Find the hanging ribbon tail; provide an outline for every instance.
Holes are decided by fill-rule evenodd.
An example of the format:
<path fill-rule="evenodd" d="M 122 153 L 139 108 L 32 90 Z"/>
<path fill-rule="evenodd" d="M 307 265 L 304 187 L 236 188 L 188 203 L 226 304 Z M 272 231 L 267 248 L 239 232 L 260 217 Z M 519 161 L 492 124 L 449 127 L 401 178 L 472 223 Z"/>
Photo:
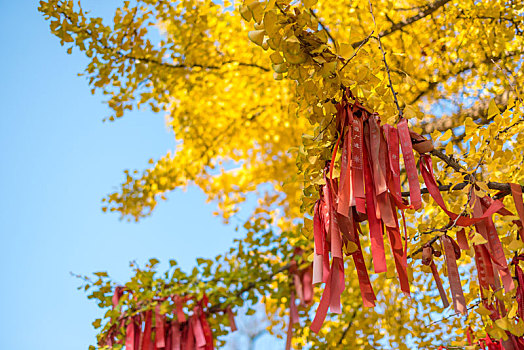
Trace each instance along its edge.
<path fill-rule="evenodd" d="M 343 259 L 335 257 L 332 263 L 332 272 L 331 277 L 332 279 L 331 284 L 330 307 L 330 311 L 339 315 L 342 311 L 341 304 L 341 294 L 345 288 Z"/>
<path fill-rule="evenodd" d="M 155 344 L 157 349 L 165 348 L 166 347 L 165 338 L 165 317 L 160 312 L 160 306 L 161 305 L 157 304 L 155 310 Z"/>
<path fill-rule="evenodd" d="M 339 183 L 337 211 L 340 214 L 347 217 L 349 214 L 350 207 L 351 187 L 351 179 L 350 166 L 349 162 L 351 157 L 351 135 L 350 131 L 347 132 L 343 129 L 341 134 L 345 135 L 342 146 L 341 160 L 340 171 L 340 179 Z"/>
<path fill-rule="evenodd" d="M 514 202 L 518 215 L 520 219 L 521 237 L 520 236 L 521 241 L 523 239 L 522 234 L 524 226 L 524 205 L 522 195 L 522 189 L 520 185 L 516 184 L 510 184 L 511 191 Z"/>
<path fill-rule="evenodd" d="M 401 288 L 402 291 L 408 296 L 410 296 L 410 291 L 409 280 L 407 272 L 407 266 L 405 263 L 406 252 L 403 246 L 400 231 L 398 224 L 398 220 L 395 208 L 394 207 L 394 202 L 390 202 L 390 207 L 393 212 L 394 218 L 395 227 L 386 227 L 395 264 Z"/>
<path fill-rule="evenodd" d="M 199 317 L 201 311 L 199 307 L 195 307 L 194 313 L 192 317 L 191 318 L 191 322 L 190 322 L 192 326 L 193 335 L 195 339 L 195 344 L 197 348 L 204 348 L 206 345 L 206 340 L 201 322 Z"/>
<path fill-rule="evenodd" d="M 475 256 L 475 260 L 479 279 L 479 283 L 482 288 L 487 289 L 495 285 L 495 278 L 493 272 L 493 268 L 491 260 L 489 253 L 485 244 L 480 245 L 474 245 Z"/>
<path fill-rule="evenodd" d="M 175 306 L 177 318 L 178 323 L 182 323 L 186 321 L 186 317 L 183 310 L 183 307 L 181 298 L 179 296 L 175 296 L 174 299 Z"/>
<path fill-rule="evenodd" d="M 446 293 L 444 289 L 436 266 L 434 262 L 435 261 L 431 261 L 430 266 L 433 277 L 437 286 L 437 288 L 443 304 L 443 308 L 448 308 L 450 304 L 449 303 Z"/>
<path fill-rule="evenodd" d="M 407 270 L 403 262 L 403 252 L 404 252 L 401 238 L 399 228 L 395 228 L 387 227 L 387 231 L 389 238 L 392 251 L 397 272 L 402 292 L 403 292 L 408 296 L 410 295 L 409 278 L 408 280 Z"/>
<path fill-rule="evenodd" d="M 201 312 L 200 317 L 200 321 L 203 331 L 206 343 L 205 347 L 203 348 L 206 350 L 213 350 L 214 348 L 214 342 L 211 328 L 210 327 L 205 314 L 204 312 Z"/>
<path fill-rule="evenodd" d="M 376 297 L 372 286 L 369 277 L 365 263 L 360 242 L 359 235 L 363 235 L 362 234 L 359 223 L 353 222 L 359 233 L 356 238 L 356 243 L 358 249 L 352 256 L 357 272 L 363 305 L 365 307 L 374 307 L 375 305 Z"/>
<path fill-rule="evenodd" d="M 126 328 L 126 333 L 125 346 L 126 350 L 139 350 L 138 348 L 135 344 L 136 335 L 135 334 L 137 326 L 134 318 L 131 318 L 129 323 Z"/>
<path fill-rule="evenodd" d="M 406 209 L 411 207 L 403 200 L 401 193 L 401 187 L 400 174 L 399 143 L 398 130 L 389 124 L 385 124 L 383 128 L 385 133 L 388 151 L 388 162 L 389 168 L 387 171 L 388 183 L 388 187 L 397 207 L 401 209 Z"/>
<path fill-rule="evenodd" d="M 291 349 L 293 333 L 293 325 L 291 321 L 291 319 L 288 323 L 288 327 L 286 337 L 286 343 L 285 350 L 289 350 Z"/>
<path fill-rule="evenodd" d="M 193 317 L 190 317 L 189 320 L 187 328 L 186 327 L 187 332 L 184 333 L 184 335 L 181 346 L 182 350 L 187 350 L 185 349 L 191 350 L 195 349 L 195 344 L 194 325 L 195 321 L 194 323 Z"/>
<path fill-rule="evenodd" d="M 297 271 L 293 275 L 293 284 L 295 288 L 295 293 L 299 300 L 300 300 L 301 304 L 304 303 L 304 299 L 303 290 L 302 281 Z"/>
<path fill-rule="evenodd" d="M 323 238 L 324 234 L 323 227 L 321 220 L 321 216 L 322 216 L 320 207 L 321 203 L 321 200 L 319 200 L 315 203 L 314 210 L 314 250 L 313 273 L 313 284 L 322 283 L 323 279 L 323 255 L 324 251 L 323 242 Z"/>
<path fill-rule="evenodd" d="M 171 324 L 168 320 L 165 325 L 166 332 L 165 343 L 165 349 L 168 350 L 172 350 L 173 337 L 172 336 Z"/>
<path fill-rule="evenodd" d="M 466 237 L 465 231 L 466 230 L 462 229 L 457 232 L 457 243 L 461 250 L 467 250 L 471 249 L 469 247 L 468 241 Z"/>
<path fill-rule="evenodd" d="M 231 332 L 235 332 L 237 329 L 237 328 L 234 315 L 230 305 L 226 308 L 226 312 L 228 317 L 229 323 L 231 330 Z"/>
<path fill-rule="evenodd" d="M 303 277 L 302 275 L 303 296 L 303 300 L 306 305 L 310 304 L 312 302 L 313 298 L 313 291 L 312 276 L 313 270 L 311 264 L 304 272 Z"/>
<path fill-rule="evenodd" d="M 328 281 L 325 286 L 319 305 L 317 309 L 316 314 L 310 326 L 310 330 L 315 333 L 318 333 L 326 317 L 328 309 L 330 304 L 331 288 L 331 271 L 329 274 Z"/>
<path fill-rule="evenodd" d="M 352 183 L 351 187 L 354 193 L 356 208 L 359 213 L 366 213 L 365 202 L 366 204 L 364 189 L 364 181 L 363 164 L 364 156 L 363 151 L 364 147 L 363 136 L 363 123 L 361 118 L 353 118 L 352 137 L 352 146 L 353 144 L 351 155 L 351 175 Z"/>
<path fill-rule="evenodd" d="M 498 235 L 490 214 L 485 220 L 477 223 L 476 227 L 483 237 L 487 239 L 488 243 L 488 250 L 494 265 L 498 271 L 505 289 L 508 292 L 514 289 L 513 279 L 509 270 L 504 252 Z M 484 216 L 489 209 L 490 208 L 484 208 L 483 203 L 477 197 L 472 187 L 470 194 L 471 196 L 471 201 L 473 204 L 473 213 L 474 217 Z M 498 280 L 497 275 L 494 279 Z M 482 209 L 486 209 L 485 213 Z"/>
<path fill-rule="evenodd" d="M 453 304 L 455 312 L 460 313 L 464 315 L 467 313 L 466 303 L 461 284 L 457 265 L 456 260 L 455 250 L 451 242 L 450 238 L 445 235 L 440 238 L 442 243 L 444 247 L 445 254 L 448 271 L 448 275 L 452 296 Z"/>
<path fill-rule="evenodd" d="M 292 341 L 293 335 L 293 325 L 299 323 L 298 309 L 297 308 L 295 298 L 296 300 L 296 297 L 293 291 L 291 291 L 289 300 L 290 302 L 290 307 L 289 320 L 287 333 L 286 346 L 286 350 L 292 349 L 291 348 Z"/>
<path fill-rule="evenodd" d="M 518 314 L 520 319 L 524 319 L 524 273 L 519 265 L 519 261 L 524 261 L 524 256 L 517 256 L 513 258 L 512 264 L 513 264 L 515 268 L 515 274 L 517 278 L 518 285 L 516 293 L 516 298 L 518 306 Z"/>
<path fill-rule="evenodd" d="M 373 259 L 373 265 L 376 273 L 386 272 L 387 268 L 385 254 L 384 241 L 382 231 L 382 225 L 376 216 L 375 199 L 374 188 L 371 171 L 369 166 L 367 148 L 365 144 L 363 152 L 364 158 L 365 195 L 366 197 L 366 211 L 368 219 L 371 242 L 371 251 Z"/>
<path fill-rule="evenodd" d="M 401 148 L 402 150 L 405 168 L 408 180 L 411 204 L 415 210 L 421 208 L 422 204 L 420 185 L 418 177 L 412 144 L 407 121 L 406 119 L 402 119 L 397 125 Z"/>
<path fill-rule="evenodd" d="M 171 336 L 172 338 L 171 349 L 168 350 L 181 350 L 181 337 L 180 326 L 179 322 L 175 321 L 171 323 Z"/>
<path fill-rule="evenodd" d="M 114 310 L 118 305 L 120 299 L 123 295 L 123 290 L 125 289 L 121 286 L 116 286 L 115 289 L 114 293 L 112 297 L 112 306 Z"/>
<path fill-rule="evenodd" d="M 154 350 L 154 344 L 152 338 L 152 312 L 150 311 L 146 311 L 145 319 L 145 323 L 142 341 L 142 345 L 140 350 Z"/>
<path fill-rule="evenodd" d="M 336 216 L 336 212 L 334 204 L 334 193 L 337 193 L 334 187 L 332 183 L 325 185 L 324 196 L 324 200 L 327 206 L 328 216 L 328 226 L 327 230 L 331 245 L 330 247 L 331 253 L 333 257 L 341 258 L 343 257 L 342 250 L 342 242 L 341 235 Z M 325 180 L 327 181 L 324 175 Z"/>

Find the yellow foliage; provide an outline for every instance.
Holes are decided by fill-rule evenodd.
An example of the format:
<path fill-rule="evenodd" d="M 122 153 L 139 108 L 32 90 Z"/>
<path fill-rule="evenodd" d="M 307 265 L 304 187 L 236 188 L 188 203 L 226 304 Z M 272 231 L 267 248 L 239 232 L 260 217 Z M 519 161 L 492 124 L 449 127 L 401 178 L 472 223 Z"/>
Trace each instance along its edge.
<path fill-rule="evenodd" d="M 108 196 L 104 210 L 116 211 L 124 217 L 137 220 L 151 213 L 160 198 L 174 189 L 197 185 L 218 205 L 220 215 L 227 221 L 251 193 L 261 198 L 258 209 L 271 212 L 279 231 L 293 231 L 309 256 L 312 249 L 311 228 L 297 229 L 296 223 L 310 216 L 323 180 L 322 171 L 337 139 L 334 114 L 345 87 L 368 108 L 379 114 L 383 123 L 395 124 L 401 112 L 423 134 L 439 139 L 446 153 L 458 161 L 461 173 L 434 160 L 435 177 L 443 183 L 460 184 L 472 175 L 478 183 L 477 196 L 494 195 L 489 182 L 524 184 L 524 116 L 520 91 L 523 85 L 524 6 L 517 1 L 373 0 L 371 13 L 369 0 L 332 0 L 215 2 L 208 0 L 152 1 L 125 2 L 116 12 L 112 24 L 90 16 L 71 1 L 49 0 L 40 2 L 40 9 L 49 20 L 51 31 L 60 38 L 62 44 L 84 51 L 90 60 L 85 72 L 93 89 L 103 91 L 113 112 L 110 121 L 123 117 L 125 111 L 144 106 L 167 115 L 167 124 L 178 141 L 176 149 L 157 160 L 141 173 L 128 171 L 120 189 Z M 462 320 L 450 317 L 432 323 L 442 310 L 431 275 L 423 272 L 419 259 L 408 262 L 413 270 L 413 300 L 404 297 L 388 274 L 372 275 L 373 283 L 379 291 L 379 305 L 375 310 L 362 309 L 358 279 L 349 264 L 346 269 L 346 291 L 343 295 L 344 314 L 327 320 L 318 337 L 305 328 L 295 333 L 295 344 L 334 348 L 340 344 L 362 348 L 407 348 L 406 338 L 421 348 L 430 348 L 440 339 L 463 341 L 463 333 L 455 337 L 446 327 L 462 330 L 471 325 L 477 337 L 484 333 L 481 323 L 490 312 L 481 306 Z M 424 212 L 408 214 L 408 251 L 414 252 L 433 237 L 418 231 L 444 227 L 450 220 L 432 200 L 425 199 Z M 481 298 L 469 251 L 459 261 L 468 302 Z M 523 249 L 511 220 L 495 221 L 507 252 Z M 485 331 L 496 337 L 506 337 L 505 330 L 522 333 L 522 322 L 505 318 L 490 325 Z M 468 200 L 469 188 L 442 194 L 450 210 L 460 214 Z M 269 297 L 266 307 L 270 315 L 282 312 L 282 305 Z M 477 232 L 470 241 L 474 245 L 487 243 Z M 508 209 L 516 212 L 510 199 L 504 200 Z M 443 258 L 436 261 L 444 277 Z M 159 30 L 161 39 L 152 39 Z M 348 246 L 348 254 L 357 248 Z"/>

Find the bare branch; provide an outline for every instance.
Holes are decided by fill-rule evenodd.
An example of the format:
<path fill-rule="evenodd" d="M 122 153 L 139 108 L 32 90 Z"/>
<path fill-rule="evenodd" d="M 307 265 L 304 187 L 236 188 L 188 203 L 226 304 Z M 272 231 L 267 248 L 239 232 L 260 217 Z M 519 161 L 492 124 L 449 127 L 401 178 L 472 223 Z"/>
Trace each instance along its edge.
<path fill-rule="evenodd" d="M 388 29 L 384 31 L 377 36 L 384 37 L 404 28 L 405 27 L 431 14 L 450 1 L 451 0 L 438 0 L 433 3 L 425 7 L 423 11 L 419 12 L 418 14 L 408 18 L 393 25 Z M 355 48 L 361 45 L 364 40 L 362 40 L 351 44 Z"/>
<path fill-rule="evenodd" d="M 381 50 L 384 64 L 386 69 L 387 75 L 388 75 L 389 87 L 393 95 L 396 106 L 399 113 L 399 118 L 403 118 L 403 114 L 402 109 L 401 109 L 397 98 L 397 94 L 394 89 L 392 81 L 389 67 L 387 63 L 386 57 L 386 53 L 382 46 L 381 39 L 381 34 L 379 33 L 377 37 L 378 42 L 380 50 Z M 376 29 L 376 23 L 375 18 L 373 12 L 371 0 L 369 0 L 369 8 L 371 15 L 373 19 L 374 26 Z"/>
<path fill-rule="evenodd" d="M 121 57 L 137 62 L 141 62 L 140 61 L 156 65 L 174 69 L 187 69 L 191 68 L 214 69 L 212 70 L 219 69 L 223 66 L 215 65 L 191 64 L 172 64 L 165 62 L 163 62 L 148 58 L 137 57 L 129 55 L 126 55 Z M 237 65 L 241 66 L 257 68 L 267 72 L 271 71 L 269 68 L 258 65 L 259 64 L 251 63 L 240 62 L 233 60 L 229 60 L 221 63 L 223 65 L 237 64 Z"/>
<path fill-rule="evenodd" d="M 502 192 L 495 197 L 499 198 L 499 199 L 507 195 L 511 192 L 510 183 L 489 182 L 486 184 L 489 189 L 500 191 Z M 438 187 L 439 191 L 443 192 L 448 191 L 456 191 L 464 189 L 469 183 L 463 182 L 463 183 L 443 185 Z M 409 197 L 410 194 L 409 191 L 406 191 L 401 193 L 403 197 Z M 422 188 L 421 191 L 422 194 L 430 193 L 427 188 Z M 524 193 L 524 186 L 521 186 L 523 191 Z"/>
<path fill-rule="evenodd" d="M 328 36 L 331 40 L 336 50 L 338 50 L 338 45 L 336 41 L 332 35 L 330 31 L 320 20 L 314 11 L 311 9 L 310 13 L 318 22 L 322 29 L 326 32 Z"/>

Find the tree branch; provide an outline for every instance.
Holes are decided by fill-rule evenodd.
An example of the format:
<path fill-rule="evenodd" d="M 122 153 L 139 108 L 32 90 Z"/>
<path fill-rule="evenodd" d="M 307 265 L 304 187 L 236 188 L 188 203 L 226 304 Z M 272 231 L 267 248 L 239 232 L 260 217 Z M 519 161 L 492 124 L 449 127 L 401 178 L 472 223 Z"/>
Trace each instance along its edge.
<path fill-rule="evenodd" d="M 430 92 L 435 90 L 439 84 L 468 71 L 479 68 L 480 64 L 490 64 L 501 61 L 502 59 L 507 58 L 516 57 L 514 56 L 522 55 L 522 51 L 512 51 L 502 56 L 485 57 L 483 61 L 476 63 L 472 62 L 456 71 L 448 72 L 447 74 L 443 74 L 437 77 L 436 81 L 428 82 L 428 87 L 425 89 L 420 91 L 416 97 L 407 104 L 413 104 L 419 100 L 424 96 Z"/>
<path fill-rule="evenodd" d="M 331 40 L 336 50 L 338 51 L 338 45 L 331 33 L 329 29 L 322 23 L 314 11 L 311 8 L 310 12 L 313 17 L 317 20 L 322 29 L 326 32 L 328 36 Z"/>
<path fill-rule="evenodd" d="M 137 61 L 141 61 L 169 68 L 176 69 L 200 68 L 205 69 L 219 69 L 223 66 L 215 65 L 191 64 L 190 65 L 186 64 L 172 64 L 165 62 L 163 62 L 148 58 L 142 58 L 136 57 L 129 55 L 121 56 L 127 59 Z M 223 61 L 221 65 L 238 64 L 239 66 L 252 67 L 257 68 L 267 72 L 271 71 L 269 68 L 258 65 L 259 64 L 251 63 L 240 62 L 233 60 Z"/>
<path fill-rule="evenodd" d="M 489 107 L 490 99 L 484 99 L 473 106 L 451 115 L 442 117 L 428 123 L 423 123 L 420 125 L 423 134 L 429 134 L 436 130 L 443 132 L 449 129 L 452 129 L 462 124 L 466 117 L 470 117 L 474 120 L 480 119 L 485 120 L 487 119 L 487 111 Z M 494 97 L 494 100 L 498 106 L 500 106 L 502 112 L 507 108 L 508 100 L 509 102 L 510 91 L 506 90 L 500 95 Z"/>
<path fill-rule="evenodd" d="M 262 278 L 257 282 L 251 282 L 246 286 L 235 293 L 235 297 L 241 298 L 242 294 L 251 290 L 257 286 L 257 283 L 264 282 L 268 282 L 272 280 L 275 276 L 283 272 L 288 270 L 292 264 L 286 264 L 280 268 L 276 271 L 268 275 L 264 278 Z M 207 309 L 207 313 L 214 313 L 221 312 L 227 305 L 220 303 L 221 304 L 216 304 Z"/>
<path fill-rule="evenodd" d="M 500 191 L 502 192 L 493 197 L 499 199 L 507 195 L 511 192 L 510 183 L 489 182 L 486 184 L 489 189 Z M 468 184 L 464 182 L 453 185 L 451 184 L 438 186 L 439 191 L 455 191 L 464 189 Z M 408 190 L 400 194 L 404 197 L 409 197 L 410 194 Z M 427 188 L 422 188 L 421 191 L 422 194 L 430 193 Z M 523 191 L 524 193 L 524 186 L 521 186 Z"/>
<path fill-rule="evenodd" d="M 342 334 L 337 344 L 337 345 L 341 345 L 349 330 L 351 328 L 354 321 L 358 312 L 361 308 L 362 306 L 362 302 L 361 304 L 354 308 L 354 310 L 351 316 L 350 321 L 347 325 Z"/>
<path fill-rule="evenodd" d="M 379 33 L 377 37 L 379 47 L 382 53 L 383 62 L 388 76 L 389 86 L 390 89 L 393 95 L 395 104 L 399 113 L 399 118 L 403 118 L 403 114 L 402 109 L 401 109 L 397 98 L 397 94 L 394 89 L 392 81 L 389 67 L 386 60 L 386 53 L 384 49 L 383 48 L 381 41 L 381 34 Z M 376 27 L 376 23 L 375 18 L 373 12 L 371 0 L 368 1 L 369 5 L 369 10 L 371 14 L 373 21 L 375 29 Z"/>
<path fill-rule="evenodd" d="M 382 32 L 377 36 L 384 37 L 404 28 L 405 27 L 431 14 L 450 1 L 451 0 L 438 0 L 424 8 L 424 10 L 413 16 L 399 22 L 393 25 L 388 29 Z M 360 46 L 365 39 L 357 42 L 352 43 L 353 48 Z"/>

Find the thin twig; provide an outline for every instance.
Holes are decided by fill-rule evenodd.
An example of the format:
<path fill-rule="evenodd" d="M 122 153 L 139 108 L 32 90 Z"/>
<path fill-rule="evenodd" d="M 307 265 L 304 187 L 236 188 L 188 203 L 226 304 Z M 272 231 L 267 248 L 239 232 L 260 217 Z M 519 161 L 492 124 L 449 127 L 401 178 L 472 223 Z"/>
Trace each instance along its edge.
<path fill-rule="evenodd" d="M 385 50 L 383 48 L 380 37 L 382 37 L 381 36 L 380 32 L 376 37 L 379 45 L 379 47 L 382 53 L 383 60 L 386 70 L 388 77 L 389 83 L 389 87 L 393 95 L 396 106 L 399 113 L 399 118 L 403 118 L 403 113 L 401 109 L 397 98 L 397 94 L 394 89 L 392 81 L 389 67 L 387 63 Z M 369 4 L 369 8 L 373 21 L 375 29 L 377 27 L 375 19 L 373 12 L 371 0 L 368 0 Z"/>
<path fill-rule="evenodd" d="M 428 326 L 430 326 L 434 324 L 439 323 L 445 320 L 449 319 L 458 315 L 462 315 L 459 313 L 454 313 L 454 314 L 432 322 L 427 325 Z M 467 308 L 468 311 L 478 306 L 482 301 L 483 300 L 478 300 L 476 303 L 468 307 Z"/>
<path fill-rule="evenodd" d="M 314 11 L 311 8 L 310 12 L 312 16 L 316 19 L 323 30 L 325 30 L 328 36 L 331 40 L 334 46 L 336 51 L 338 51 L 338 45 L 336 41 L 332 35 L 327 27 L 322 23 Z"/>
<path fill-rule="evenodd" d="M 362 303 L 361 303 L 356 307 L 355 307 L 350 319 L 350 320 L 343 332 L 337 344 L 340 345 L 341 345 L 349 330 L 352 326 L 358 312 L 362 307 Z"/>
<path fill-rule="evenodd" d="M 332 123 L 335 118 L 336 115 L 334 114 L 331 119 L 329 123 L 320 131 L 318 135 L 313 138 L 314 141 L 316 141 L 320 135 L 322 135 Z"/>
<path fill-rule="evenodd" d="M 370 33 L 358 46 L 350 58 L 349 57 L 339 71 L 342 71 L 353 58 L 356 57 L 356 56 L 361 48 L 367 43 L 374 33 L 375 30 L 373 29 Z"/>
<path fill-rule="evenodd" d="M 457 216 L 454 221 L 449 223 L 443 227 L 439 229 L 434 229 L 430 232 L 444 232 L 444 235 L 445 235 L 447 231 L 451 230 L 454 226 L 455 227 L 460 217 L 464 217 L 471 199 L 471 193 L 468 193 L 468 199 L 466 203 L 462 212 L 458 215 Z M 442 235 L 435 235 L 431 240 L 427 242 L 421 247 L 410 254 L 407 258 L 409 258 L 414 259 L 412 258 L 423 250 L 424 246 L 428 245 L 430 246 L 435 242 L 441 237 L 444 236 Z"/>
<path fill-rule="evenodd" d="M 503 197 L 510 193 L 511 189 L 509 183 L 489 182 L 486 184 L 489 189 L 494 190 L 501 191 L 497 196 L 498 199 Z M 455 191 L 464 189 L 469 183 L 463 182 L 464 183 L 452 184 L 438 186 L 439 191 L 443 192 L 448 191 Z M 402 197 L 409 197 L 411 192 L 406 191 L 401 193 Z M 421 194 L 425 194 L 429 193 L 428 188 L 421 188 Z M 524 193 L 524 186 L 521 187 Z"/>
<path fill-rule="evenodd" d="M 433 3 L 425 7 L 423 11 L 420 12 L 413 16 L 399 22 L 393 25 L 388 29 L 380 33 L 380 37 L 384 37 L 389 35 L 397 31 L 401 30 L 405 27 L 408 26 L 417 21 L 428 16 L 450 1 L 451 0 L 438 0 Z M 360 46 L 361 40 L 352 44 L 354 48 Z"/>

